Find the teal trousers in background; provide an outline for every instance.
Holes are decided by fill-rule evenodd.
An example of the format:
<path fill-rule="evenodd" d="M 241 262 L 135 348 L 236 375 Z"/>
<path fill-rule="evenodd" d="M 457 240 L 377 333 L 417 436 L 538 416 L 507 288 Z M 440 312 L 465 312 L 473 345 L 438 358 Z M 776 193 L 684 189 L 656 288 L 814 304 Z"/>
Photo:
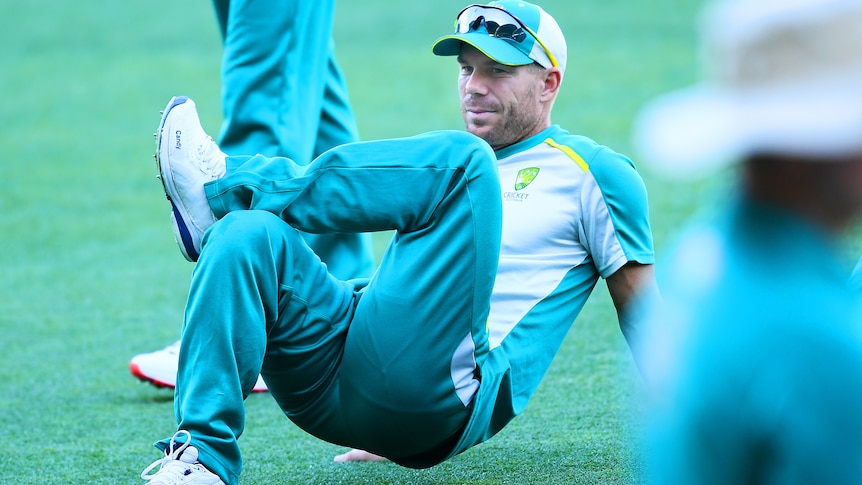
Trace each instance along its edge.
<path fill-rule="evenodd" d="M 345 82 L 334 57 L 332 34 L 334 0 L 303 2 L 292 0 L 212 0 L 224 42 L 222 73 L 222 97 L 224 117 L 218 144 L 228 154 L 277 156 L 286 157 L 304 165 L 329 148 L 358 140 L 358 133 Z M 375 268 L 370 236 L 357 234 L 304 234 L 306 241 L 328 266 L 331 272 L 339 278 L 368 277 Z"/>
<path fill-rule="evenodd" d="M 228 176 L 204 186 L 218 221 L 207 231 L 193 275 L 183 330 L 175 404 L 179 428 L 189 430 L 204 464 L 228 482 L 236 482 L 242 467 L 237 439 L 244 427 L 244 401 L 261 371 L 273 396 L 290 420 L 313 435 L 333 443 L 369 450 L 405 464 L 450 442 L 465 425 L 488 346 L 486 323 L 499 254 L 502 212 L 495 156 L 486 142 L 464 132 L 435 132 L 410 138 L 348 144 L 329 150 L 305 168 L 285 158 L 228 157 Z M 365 283 L 335 279 L 301 239 L 296 229 L 314 233 L 396 230 L 375 276 Z"/>

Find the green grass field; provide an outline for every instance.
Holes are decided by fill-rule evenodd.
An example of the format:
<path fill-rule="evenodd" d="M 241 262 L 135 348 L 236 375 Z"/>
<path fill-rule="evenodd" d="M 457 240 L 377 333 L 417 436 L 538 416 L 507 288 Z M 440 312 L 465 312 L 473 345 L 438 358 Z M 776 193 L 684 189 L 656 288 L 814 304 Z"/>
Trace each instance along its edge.
<path fill-rule="evenodd" d="M 2 171 L 0 177 L 0 421 L 0 483 L 137 483 L 140 471 L 159 456 L 151 443 L 175 431 L 171 392 L 139 383 L 128 373 L 130 356 L 161 347 L 178 337 L 191 268 L 177 251 L 169 225 L 168 212 L 151 157 L 158 113 L 172 94 L 187 94 L 197 101 L 205 129 L 216 134 L 221 120 L 219 68 L 221 45 L 210 2 L 33 0 L 7 3 L 0 10 L 0 107 Z M 240 441 L 246 460 L 243 483 L 358 483 L 473 484 L 637 483 L 640 470 L 635 416 L 641 384 L 622 337 L 603 282 L 575 325 L 528 410 L 494 439 L 430 470 L 415 471 L 388 464 L 332 464 L 332 457 L 344 449 L 308 437 L 284 418 L 269 395 L 254 395 L 247 400 L 247 429 Z M 626 0 L 547 0 L 544 5 L 560 22 L 569 40 L 569 67 L 553 121 L 637 158 L 629 143 L 630 120 L 645 100 L 661 92 L 690 83 L 698 76 L 692 21 L 699 2 L 692 0 L 633 2 Z M 465 1 L 410 2 L 341 0 L 335 27 L 337 53 L 347 76 L 363 139 L 403 136 L 434 129 L 462 127 L 457 108 L 455 60 L 432 56 L 429 44 L 448 30 Z M 658 248 L 720 181 L 689 185 L 661 181 L 644 169 Z M 386 236 L 376 238 L 380 250 Z"/>

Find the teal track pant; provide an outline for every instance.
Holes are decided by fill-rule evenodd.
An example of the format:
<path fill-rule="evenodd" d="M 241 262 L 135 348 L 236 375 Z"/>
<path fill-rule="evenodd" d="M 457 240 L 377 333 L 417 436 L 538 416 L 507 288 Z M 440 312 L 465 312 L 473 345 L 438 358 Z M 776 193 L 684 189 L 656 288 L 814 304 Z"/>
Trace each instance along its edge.
<path fill-rule="evenodd" d="M 225 153 L 238 155 L 259 154 L 286 157 L 304 165 L 321 153 L 335 146 L 356 141 L 358 133 L 345 82 L 335 59 L 331 33 L 334 13 L 334 0 L 303 2 L 295 0 L 212 0 L 224 43 L 222 70 L 222 96 L 224 119 L 218 143 Z M 368 277 L 375 266 L 370 237 L 357 234 L 304 234 L 307 243 L 327 264 L 331 272 L 339 278 Z"/>
<path fill-rule="evenodd" d="M 420 458 L 458 434 L 469 416 L 470 403 L 488 347 L 486 323 L 499 254 L 502 208 L 494 154 L 485 142 L 463 132 L 435 132 L 410 138 L 348 144 L 327 152 L 306 168 L 283 158 L 228 157 L 228 176 L 204 186 L 218 221 L 205 234 L 200 258 L 194 270 L 183 331 L 175 405 L 179 427 L 189 430 L 201 454 L 201 462 L 228 482 L 236 482 L 242 468 L 237 440 L 244 427 L 244 401 L 260 371 L 279 405 L 291 420 L 312 435 L 337 444 L 366 449 L 411 466 L 430 466 L 446 456 Z M 334 278 L 298 235 L 296 229 L 314 233 L 396 230 L 376 274 L 364 286 Z"/>

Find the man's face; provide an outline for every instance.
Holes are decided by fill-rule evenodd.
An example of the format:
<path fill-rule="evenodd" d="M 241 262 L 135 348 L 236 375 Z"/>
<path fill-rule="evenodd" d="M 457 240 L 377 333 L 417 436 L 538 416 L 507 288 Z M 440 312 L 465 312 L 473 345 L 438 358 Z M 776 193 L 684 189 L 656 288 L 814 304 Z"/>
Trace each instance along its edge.
<path fill-rule="evenodd" d="M 485 140 L 495 149 L 503 148 L 536 134 L 549 125 L 549 119 L 540 98 L 544 84 L 544 71 L 533 66 L 510 66 L 499 64 L 468 44 L 464 44 L 458 59 L 460 65 L 459 86 L 461 110 L 467 131 Z"/>

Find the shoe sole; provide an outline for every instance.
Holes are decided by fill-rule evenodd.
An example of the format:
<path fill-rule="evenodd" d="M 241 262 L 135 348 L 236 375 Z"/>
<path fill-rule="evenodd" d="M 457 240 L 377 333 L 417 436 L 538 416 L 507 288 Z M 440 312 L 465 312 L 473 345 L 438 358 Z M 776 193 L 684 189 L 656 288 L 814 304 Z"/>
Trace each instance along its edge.
<path fill-rule="evenodd" d="M 133 375 L 141 381 L 151 384 L 158 388 L 174 388 L 175 386 L 169 383 L 154 379 L 148 376 L 142 372 L 137 364 L 131 362 L 130 366 L 130 370 Z"/>
<path fill-rule="evenodd" d="M 171 216 L 176 239 L 181 252 L 186 259 L 191 262 L 197 261 L 199 254 L 195 247 L 195 239 L 185 221 L 190 219 L 189 214 L 174 203 L 174 199 L 179 200 L 178 193 L 173 181 L 169 167 L 169 160 L 165 149 L 165 156 L 163 156 L 163 142 L 166 138 L 164 131 L 166 120 L 172 109 L 187 102 L 189 98 L 185 96 L 174 96 L 168 103 L 162 114 L 157 134 L 157 140 L 156 163 L 158 171 L 158 176 L 162 183 L 167 199 L 171 204 L 172 211 Z M 201 245 L 199 240 L 197 246 Z"/>

